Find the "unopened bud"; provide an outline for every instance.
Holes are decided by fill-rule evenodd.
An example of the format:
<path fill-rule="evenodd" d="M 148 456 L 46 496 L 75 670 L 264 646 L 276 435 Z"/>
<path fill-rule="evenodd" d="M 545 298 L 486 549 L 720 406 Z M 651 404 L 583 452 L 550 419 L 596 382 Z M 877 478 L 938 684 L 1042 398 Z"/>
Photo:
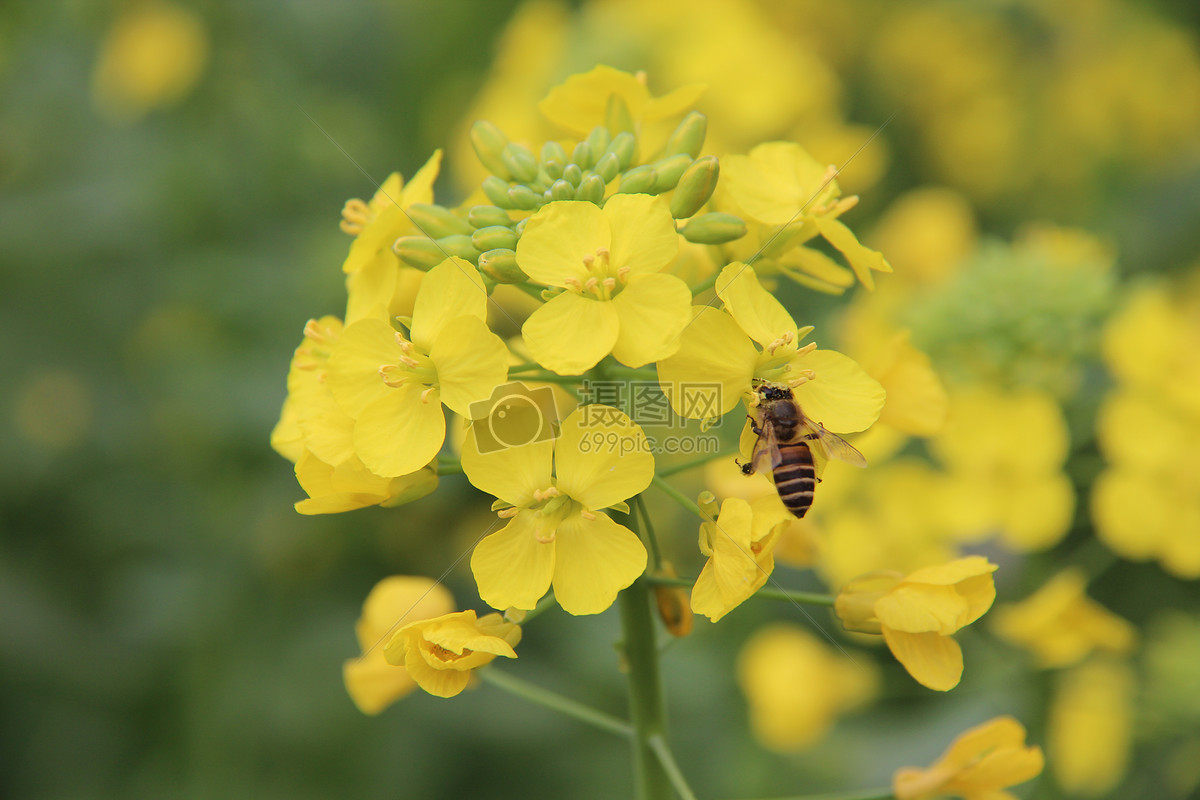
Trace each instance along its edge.
<path fill-rule="evenodd" d="M 600 176 L 594 173 L 588 173 L 581 182 L 576 194 L 576 199 L 594 203 L 598 205 L 603 201 L 605 190 L 605 182 Z"/>
<path fill-rule="evenodd" d="M 712 212 L 693 217 L 680 232 L 690 242 L 698 244 L 723 244 L 737 239 L 745 235 L 747 231 L 745 223 L 737 217 L 726 213 Z"/>
<path fill-rule="evenodd" d="M 510 200 L 515 207 L 524 210 L 532 210 L 536 208 L 540 205 L 540 196 L 528 187 L 520 183 L 509 188 L 507 193 Z"/>
<path fill-rule="evenodd" d="M 616 154 L 619 160 L 620 170 L 626 170 L 632 164 L 636 154 L 637 142 L 635 135 L 631 132 L 626 131 L 618 134 L 614 137 L 608 148 L 608 152 Z"/>
<path fill-rule="evenodd" d="M 574 187 L 578 187 L 583 177 L 583 171 L 578 164 L 573 163 L 566 166 L 564 170 L 562 178 Z"/>
<path fill-rule="evenodd" d="M 472 207 L 467 214 L 467 220 L 475 229 L 501 225 L 512 227 L 513 222 L 504 209 L 497 206 L 478 205 Z"/>
<path fill-rule="evenodd" d="M 410 219 L 422 233 L 435 239 L 454 234 L 469 234 L 472 229 L 468 222 L 458 217 L 448 209 L 435 204 L 414 203 L 406 209 Z"/>
<path fill-rule="evenodd" d="M 698 156 L 703 147 L 706 136 L 707 119 L 704 115 L 693 110 L 681 121 L 668 140 L 664 151 L 667 156 L 679 154 L 686 154 L 694 158 Z"/>
<path fill-rule="evenodd" d="M 472 235 L 458 234 L 437 238 L 437 244 L 448 256 L 456 256 L 473 263 L 478 259 L 480 252 L 472 243 Z"/>
<path fill-rule="evenodd" d="M 598 154 L 593 151 L 586 140 L 577 144 L 572 153 L 571 161 L 582 169 L 587 169 L 591 167 L 595 159 Z"/>
<path fill-rule="evenodd" d="M 687 154 L 680 153 L 660 160 L 653 165 L 657 174 L 657 178 L 654 185 L 654 193 L 661 193 L 669 191 L 675 187 L 683 174 L 693 162 L 693 157 Z"/>
<path fill-rule="evenodd" d="M 541 147 L 541 160 L 544 170 L 551 179 L 557 179 L 562 177 L 563 171 L 568 162 L 568 156 L 562 145 L 556 141 L 548 141 Z"/>
<path fill-rule="evenodd" d="M 550 190 L 553 200 L 571 200 L 575 199 L 576 193 L 575 187 L 565 180 L 561 179 L 555 181 Z"/>
<path fill-rule="evenodd" d="M 475 230 L 471 235 L 472 246 L 481 253 L 499 248 L 515 248 L 517 240 L 516 233 L 508 226 L 492 226 Z"/>
<path fill-rule="evenodd" d="M 585 139 L 590 151 L 597 160 L 606 151 L 611 138 L 607 129 L 603 126 L 595 126 Z"/>
<path fill-rule="evenodd" d="M 484 193 L 494 205 L 503 209 L 512 209 L 517 207 L 509 196 L 508 192 L 510 184 L 505 180 L 493 175 L 486 178 L 482 181 L 481 187 Z"/>
<path fill-rule="evenodd" d="M 658 177 L 655 168 L 646 164 L 632 169 L 624 173 L 621 177 L 619 192 L 624 193 L 648 193 L 653 189 Z"/>
<path fill-rule="evenodd" d="M 507 138 L 499 128 L 493 124 L 484 120 L 478 120 L 472 126 L 470 132 L 471 143 L 481 163 L 487 170 L 503 180 L 507 181 L 511 180 L 512 176 L 502 157 L 505 148 L 508 144 Z"/>
<path fill-rule="evenodd" d="M 620 171 L 620 164 L 617 155 L 611 152 L 606 152 L 597 162 L 594 168 L 594 172 L 600 176 L 605 183 L 612 181 Z"/>
<path fill-rule="evenodd" d="M 719 176 L 719 165 L 716 156 L 707 156 L 695 161 L 683 174 L 679 180 L 670 204 L 671 213 L 675 219 L 682 219 L 690 217 L 697 213 L 710 199 L 716 187 Z"/>
<path fill-rule="evenodd" d="M 482 273 L 499 283 L 517 283 L 527 280 L 527 276 L 517 265 L 514 250 L 506 248 L 498 248 L 482 253 L 478 260 L 478 267 Z"/>
<path fill-rule="evenodd" d="M 527 147 L 516 143 L 509 143 L 502 152 L 501 158 L 515 180 L 528 183 L 535 180 L 538 175 L 539 164 L 537 159 Z"/>
<path fill-rule="evenodd" d="M 435 241 L 425 236 L 406 236 L 398 238 L 393 246 L 393 250 L 398 257 L 408 265 L 421 270 L 428 270 L 445 260 L 447 256 Z"/>

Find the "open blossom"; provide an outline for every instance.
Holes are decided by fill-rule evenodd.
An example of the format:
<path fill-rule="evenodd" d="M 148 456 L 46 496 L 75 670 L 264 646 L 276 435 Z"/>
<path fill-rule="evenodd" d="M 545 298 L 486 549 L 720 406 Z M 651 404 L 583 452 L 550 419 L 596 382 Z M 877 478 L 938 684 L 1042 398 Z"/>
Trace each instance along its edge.
<path fill-rule="evenodd" d="M 535 361 L 560 374 L 579 374 L 591 368 L 609 353 L 626 366 L 639 367 L 672 354 L 678 347 L 678 337 L 690 318 L 691 292 L 679 277 L 661 273 L 676 256 L 680 243 L 666 200 L 642 194 L 622 194 L 611 197 L 602 209 L 587 201 L 561 201 L 548 204 L 530 218 L 515 251 L 518 265 L 535 282 L 566 289 L 530 315 L 523 327 L 524 340 Z"/>
<path fill-rule="evenodd" d="M 897 800 L 930 800 L 951 795 L 969 800 L 1014 800 L 1014 796 L 1003 789 L 1027 781 L 1040 774 L 1044 766 L 1044 757 L 1040 747 L 1025 745 L 1025 728 L 1012 717 L 1000 716 L 961 734 L 935 763 L 925 769 L 908 767 L 898 770 L 893 777 L 893 794 Z"/>
<path fill-rule="evenodd" d="M 612 520 L 602 509 L 624 506 L 624 501 L 648 487 L 653 477 L 655 463 L 642 429 L 617 409 L 594 405 L 578 408 L 562 421 L 560 438 L 481 454 L 473 433 L 464 442 L 461 465 L 472 485 L 500 499 L 501 515 L 510 519 L 506 527 L 484 538 L 475 548 L 470 562 L 482 599 L 495 608 L 532 609 L 552 585 L 558 605 L 571 614 L 596 614 L 610 607 L 620 590 L 630 585 L 644 571 L 648 554 L 636 533 Z"/>
<path fill-rule="evenodd" d="M 467 610 L 409 623 L 397 631 L 383 649 L 387 662 L 395 666 L 402 666 L 415 683 L 430 694 L 446 698 L 456 696 L 468 685 L 473 670 L 488 664 L 498 656 L 516 658 L 515 647 L 521 639 L 521 626 L 504 620 L 500 614 L 493 613 L 477 619 L 475 611 Z"/>
<path fill-rule="evenodd" d="M 376 475 L 391 477 L 409 474 L 427 465 L 439 451 L 446 435 L 442 405 L 467 418 L 471 403 L 484 399 L 506 378 L 508 350 L 486 324 L 487 294 L 476 268 L 462 259 L 450 258 L 430 270 L 421 284 L 407 337 L 376 317 L 363 319 L 346 328 L 329 358 L 328 385 L 340 410 L 353 419 L 353 449 L 366 467 Z"/>
<path fill-rule="evenodd" d="M 363 655 L 345 662 L 343 672 L 346 689 L 355 703 L 364 714 L 376 714 L 415 689 L 417 684 L 407 670 L 387 663 L 384 652 L 384 645 L 398 623 L 405 624 L 443 615 L 454 611 L 454 599 L 446 588 L 432 579 L 419 576 L 391 576 L 378 582 L 366 599 L 355 632 Z"/>
<path fill-rule="evenodd" d="M 692 320 L 681 336 L 679 351 L 658 363 L 659 381 L 678 415 L 694 418 L 716 417 L 731 411 L 740 400 L 752 397 L 755 379 L 790 384 L 796 401 L 807 416 L 832 431 L 842 433 L 865 430 L 879 417 L 886 396 L 882 387 L 851 359 L 835 351 L 816 349 L 816 343 L 798 344 L 813 328 L 799 328 L 782 304 L 761 286 L 752 267 L 739 262 L 726 266 L 716 281 L 717 294 L 724 304 L 724 310 L 696 306 Z"/>
<path fill-rule="evenodd" d="M 751 596 L 766 583 L 774 568 L 774 545 L 782 529 L 794 519 L 775 494 L 770 494 L 751 503 L 738 498 L 728 498 L 722 503 L 718 517 L 702 524 L 700 530 L 700 551 L 709 558 L 697 579 L 691 594 L 691 611 L 710 617 L 711 622 L 716 622 Z"/>
<path fill-rule="evenodd" d="M 958 684 L 963 670 L 962 650 L 951 637 L 955 632 L 978 619 L 990 608 L 996 596 L 992 573 L 997 567 L 982 556 L 970 556 L 942 565 L 923 568 L 905 576 L 897 572 L 875 572 L 861 576 L 844 585 L 836 598 L 835 611 L 847 629 L 865 633 L 882 634 L 893 655 L 918 682 L 934 690 L 947 691 Z"/>

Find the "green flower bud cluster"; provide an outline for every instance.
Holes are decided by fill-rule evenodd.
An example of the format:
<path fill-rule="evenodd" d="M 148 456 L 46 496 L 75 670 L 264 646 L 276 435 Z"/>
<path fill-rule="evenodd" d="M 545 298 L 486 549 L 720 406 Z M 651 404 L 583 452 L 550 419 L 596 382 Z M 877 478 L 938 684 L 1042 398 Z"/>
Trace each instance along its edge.
<path fill-rule="evenodd" d="M 699 157 L 706 137 L 707 117 L 694 111 L 684 117 L 669 138 L 660 156 L 650 163 L 637 164 L 639 145 L 627 107 L 616 95 L 609 102 L 606 125 L 596 127 L 569 151 L 558 141 L 547 141 L 536 154 L 530 148 L 510 141 L 496 125 L 480 120 L 471 127 L 470 141 L 483 166 L 491 173 L 481 187 L 491 204 L 471 207 L 461 212 L 430 204 L 415 204 L 408 213 L 423 235 L 400 237 L 393 249 L 407 265 L 426 270 L 453 255 L 474 263 L 489 280 L 499 283 L 519 283 L 528 279 L 516 264 L 515 251 L 525 222 L 513 218 L 511 211 L 522 217 L 551 202 L 565 200 L 586 201 L 602 206 L 613 193 L 671 194 L 670 209 L 674 218 L 685 221 L 678 230 L 687 240 L 702 244 L 722 244 L 744 236 L 747 228 L 740 219 L 725 213 L 700 213 L 714 193 L 720 175 L 716 156 Z"/>
<path fill-rule="evenodd" d="M 1114 300 L 1116 279 L 1108 263 L 1063 264 L 1036 248 L 994 242 L 983 245 L 950 283 L 916 300 L 905 313 L 903 323 L 913 331 L 914 344 L 929 354 L 939 368 L 949 375 L 970 380 L 984 380 L 1011 387 L 1034 386 L 1066 398 L 1076 389 L 1081 377 L 1079 365 L 1096 354 L 1101 326 Z"/>

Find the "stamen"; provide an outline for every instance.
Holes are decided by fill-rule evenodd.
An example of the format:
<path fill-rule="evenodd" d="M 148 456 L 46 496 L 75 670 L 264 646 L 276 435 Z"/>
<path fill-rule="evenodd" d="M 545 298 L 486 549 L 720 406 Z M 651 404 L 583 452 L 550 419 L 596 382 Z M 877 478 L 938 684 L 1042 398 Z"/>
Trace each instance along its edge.
<path fill-rule="evenodd" d="M 585 266 L 588 270 L 592 269 L 595 259 L 594 255 L 589 254 L 583 256 L 582 260 Z"/>
<path fill-rule="evenodd" d="M 857 206 L 859 200 L 859 196 L 855 195 L 853 196 L 845 197 L 835 204 L 833 210 L 839 214 L 844 213 Z"/>
<path fill-rule="evenodd" d="M 631 272 L 631 268 L 627 266 L 618 269 L 617 274 L 617 278 L 623 283 L 627 282 L 629 273 Z"/>
<path fill-rule="evenodd" d="M 392 388 L 398 388 L 406 384 L 410 381 L 412 376 L 405 370 L 394 364 L 386 364 L 381 366 L 378 371 L 383 380 L 384 384 Z"/>
<path fill-rule="evenodd" d="M 811 342 L 797 349 L 797 355 L 801 356 L 805 355 L 811 352 L 817 348 L 817 343 Z"/>
<path fill-rule="evenodd" d="M 563 278 L 563 284 L 568 288 L 578 292 L 583 292 L 583 287 L 582 283 L 578 278 L 572 277 Z"/>
<path fill-rule="evenodd" d="M 430 401 L 430 396 L 438 390 L 436 386 L 428 388 L 421 393 L 420 399 L 423 404 L 428 404 Z"/>
<path fill-rule="evenodd" d="M 596 515 L 592 512 L 584 509 L 580 511 L 581 518 L 587 521 L 593 521 L 596 519 Z"/>
<path fill-rule="evenodd" d="M 360 199 L 355 198 L 347 201 L 342 210 L 342 220 L 339 226 L 343 232 L 353 235 L 357 235 L 374 219 L 368 205 Z"/>
<path fill-rule="evenodd" d="M 602 284 L 607 291 L 611 293 L 615 289 L 616 283 L 616 279 L 611 277 L 603 279 Z"/>
<path fill-rule="evenodd" d="M 816 379 L 816 373 L 810 369 L 798 370 L 800 376 L 788 381 L 788 385 L 794 389 L 808 382 Z"/>
<path fill-rule="evenodd" d="M 410 356 L 402 354 L 398 359 L 400 363 L 414 369 L 420 366 L 420 362 Z"/>
<path fill-rule="evenodd" d="M 596 277 L 591 277 L 584 283 L 584 290 L 598 294 L 597 286 L 600 284 Z"/>
<path fill-rule="evenodd" d="M 519 513 L 520 509 L 516 507 L 512 507 L 504 509 L 497 512 L 497 516 L 502 519 L 506 519 L 514 517 Z"/>
<path fill-rule="evenodd" d="M 539 502 L 556 497 L 560 496 L 560 492 L 556 487 L 552 486 L 542 490 L 535 490 L 533 493 L 533 497 L 535 501 Z"/>

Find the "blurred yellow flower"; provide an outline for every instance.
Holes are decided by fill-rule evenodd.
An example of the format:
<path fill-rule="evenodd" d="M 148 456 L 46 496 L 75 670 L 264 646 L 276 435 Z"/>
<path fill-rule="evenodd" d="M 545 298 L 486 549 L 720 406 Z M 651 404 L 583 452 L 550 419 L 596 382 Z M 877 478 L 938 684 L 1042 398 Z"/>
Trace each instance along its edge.
<path fill-rule="evenodd" d="M 926 769 L 908 767 L 898 770 L 893 777 L 893 792 L 896 800 L 924 800 L 951 795 L 970 800 L 1013 800 L 1013 795 L 1003 790 L 1008 787 L 1031 779 L 1043 772 L 1044 758 L 1041 748 L 1025 746 L 1025 728 L 1012 717 L 1002 716 L 993 719 L 961 734 L 935 763 Z"/>
<path fill-rule="evenodd" d="M 407 184 L 399 173 L 392 173 L 379 187 L 372 199 L 365 203 L 359 199 L 350 199 L 344 206 L 340 226 L 343 231 L 355 236 L 342 270 L 349 276 L 364 270 L 386 274 L 385 265 L 399 267 L 399 260 L 391 248 L 398 237 L 421 234 L 405 212 L 412 204 L 433 202 L 433 185 L 438 176 L 443 152 L 437 149 Z M 372 274 L 371 279 L 375 284 L 386 283 L 379 275 Z"/>
<path fill-rule="evenodd" d="M 1060 573 L 1023 601 L 998 607 L 992 616 L 992 627 L 1000 636 L 1031 651 L 1040 667 L 1047 668 L 1071 666 L 1098 650 L 1121 654 L 1130 652 L 1136 643 L 1137 633 L 1133 625 L 1112 613 L 1086 595 L 1087 578 L 1081 569 L 1069 568 Z"/>
<path fill-rule="evenodd" d="M 1047 746 L 1051 769 L 1059 785 L 1072 796 L 1098 797 L 1104 795 L 1117 784 L 1124 775 L 1128 764 L 1133 728 L 1135 681 L 1132 669 L 1126 664 L 1116 661 L 1101 660 L 1087 662 L 1061 673 L 1056 681 L 1055 692 L 1049 711 Z"/>
<path fill-rule="evenodd" d="M 362 613 L 356 625 L 356 634 L 362 653 L 360 657 L 346 661 L 343 668 L 344 681 L 351 698 L 364 714 L 376 714 L 417 687 L 416 682 L 404 668 L 390 665 L 384 655 L 384 643 L 399 623 L 409 623 L 450 613 L 454 607 L 453 597 L 445 587 L 432 579 L 418 576 L 392 576 L 379 581 L 365 600 Z"/>
<path fill-rule="evenodd" d="M 508 348 L 486 325 L 487 293 L 474 265 L 453 257 L 431 269 L 422 282 L 407 338 L 381 319 L 367 318 L 346 327 L 328 359 L 328 387 L 342 412 L 353 418 L 353 450 L 371 472 L 384 477 L 403 476 L 429 464 L 444 443 L 445 425 L 442 404 L 464 417 L 470 417 L 470 404 L 488 397 L 507 375 Z"/>
<path fill-rule="evenodd" d="M 739 684 L 747 700 L 753 733 L 765 747 L 782 752 L 801 750 L 818 742 L 832 726 L 840 714 L 861 706 L 873 698 L 878 690 L 878 674 L 874 665 L 854 661 L 824 644 L 815 637 L 796 626 L 777 624 L 759 630 L 747 641 L 738 657 L 737 674 Z"/>
<path fill-rule="evenodd" d="M 679 336 L 690 319 L 691 293 L 680 278 L 662 272 L 678 253 L 679 237 L 665 199 L 643 194 L 618 194 L 609 199 L 602 209 L 590 202 L 564 201 L 550 203 L 530 218 L 516 248 L 517 265 L 536 283 L 567 289 L 533 312 L 523 326 L 524 341 L 535 361 L 560 374 L 580 374 L 594 366 L 609 353 L 626 366 L 639 367 L 670 355 L 679 348 Z"/>
<path fill-rule="evenodd" d="M 120 122 L 136 120 L 153 108 L 173 104 L 187 95 L 200 79 L 207 65 L 209 54 L 208 34 L 201 17 L 188 8 L 159 0 L 135 4 L 116 20 L 102 44 L 92 79 L 93 98 L 100 110 L 113 120 Z"/>
<path fill-rule="evenodd" d="M 532 609 L 552 585 L 558 604 L 570 614 L 597 614 L 608 608 L 619 593 L 645 571 L 646 550 L 636 533 L 612 520 L 602 509 L 626 507 L 623 501 L 644 490 L 654 477 L 654 460 L 642 429 L 621 412 L 608 406 L 590 405 L 576 409 L 562 421 L 559 438 L 482 453 L 473 433 L 463 443 L 462 467 L 471 484 L 500 499 L 496 506 L 511 522 L 476 545 L 470 562 L 482 599 L 495 608 Z"/>
<path fill-rule="evenodd" d="M 950 636 L 983 615 L 991 606 L 996 594 L 992 574 L 997 567 L 982 556 L 969 556 L 946 564 L 923 568 L 905 576 L 897 572 L 869 573 L 852 580 L 841 588 L 835 602 L 835 611 L 847 629 L 863 633 L 882 634 L 892 653 L 918 682 L 936 691 L 947 691 L 958 684 L 963 670 L 962 650 Z"/>
<path fill-rule="evenodd" d="M 493 613 L 477 619 L 474 609 L 409 623 L 396 632 L 383 649 L 388 664 L 402 666 L 415 683 L 430 694 L 446 698 L 456 696 L 468 685 L 473 670 L 488 664 L 497 656 L 516 658 L 515 647 L 521 639 L 522 631 L 519 625 L 505 621 L 499 613 Z"/>
<path fill-rule="evenodd" d="M 721 505 L 719 516 L 700 525 L 700 552 L 708 558 L 691 592 L 691 610 L 706 616 L 715 623 L 751 596 L 766 583 L 774 567 L 773 551 L 779 532 L 794 518 L 774 493 L 751 503 L 737 498 L 728 498 Z"/>

